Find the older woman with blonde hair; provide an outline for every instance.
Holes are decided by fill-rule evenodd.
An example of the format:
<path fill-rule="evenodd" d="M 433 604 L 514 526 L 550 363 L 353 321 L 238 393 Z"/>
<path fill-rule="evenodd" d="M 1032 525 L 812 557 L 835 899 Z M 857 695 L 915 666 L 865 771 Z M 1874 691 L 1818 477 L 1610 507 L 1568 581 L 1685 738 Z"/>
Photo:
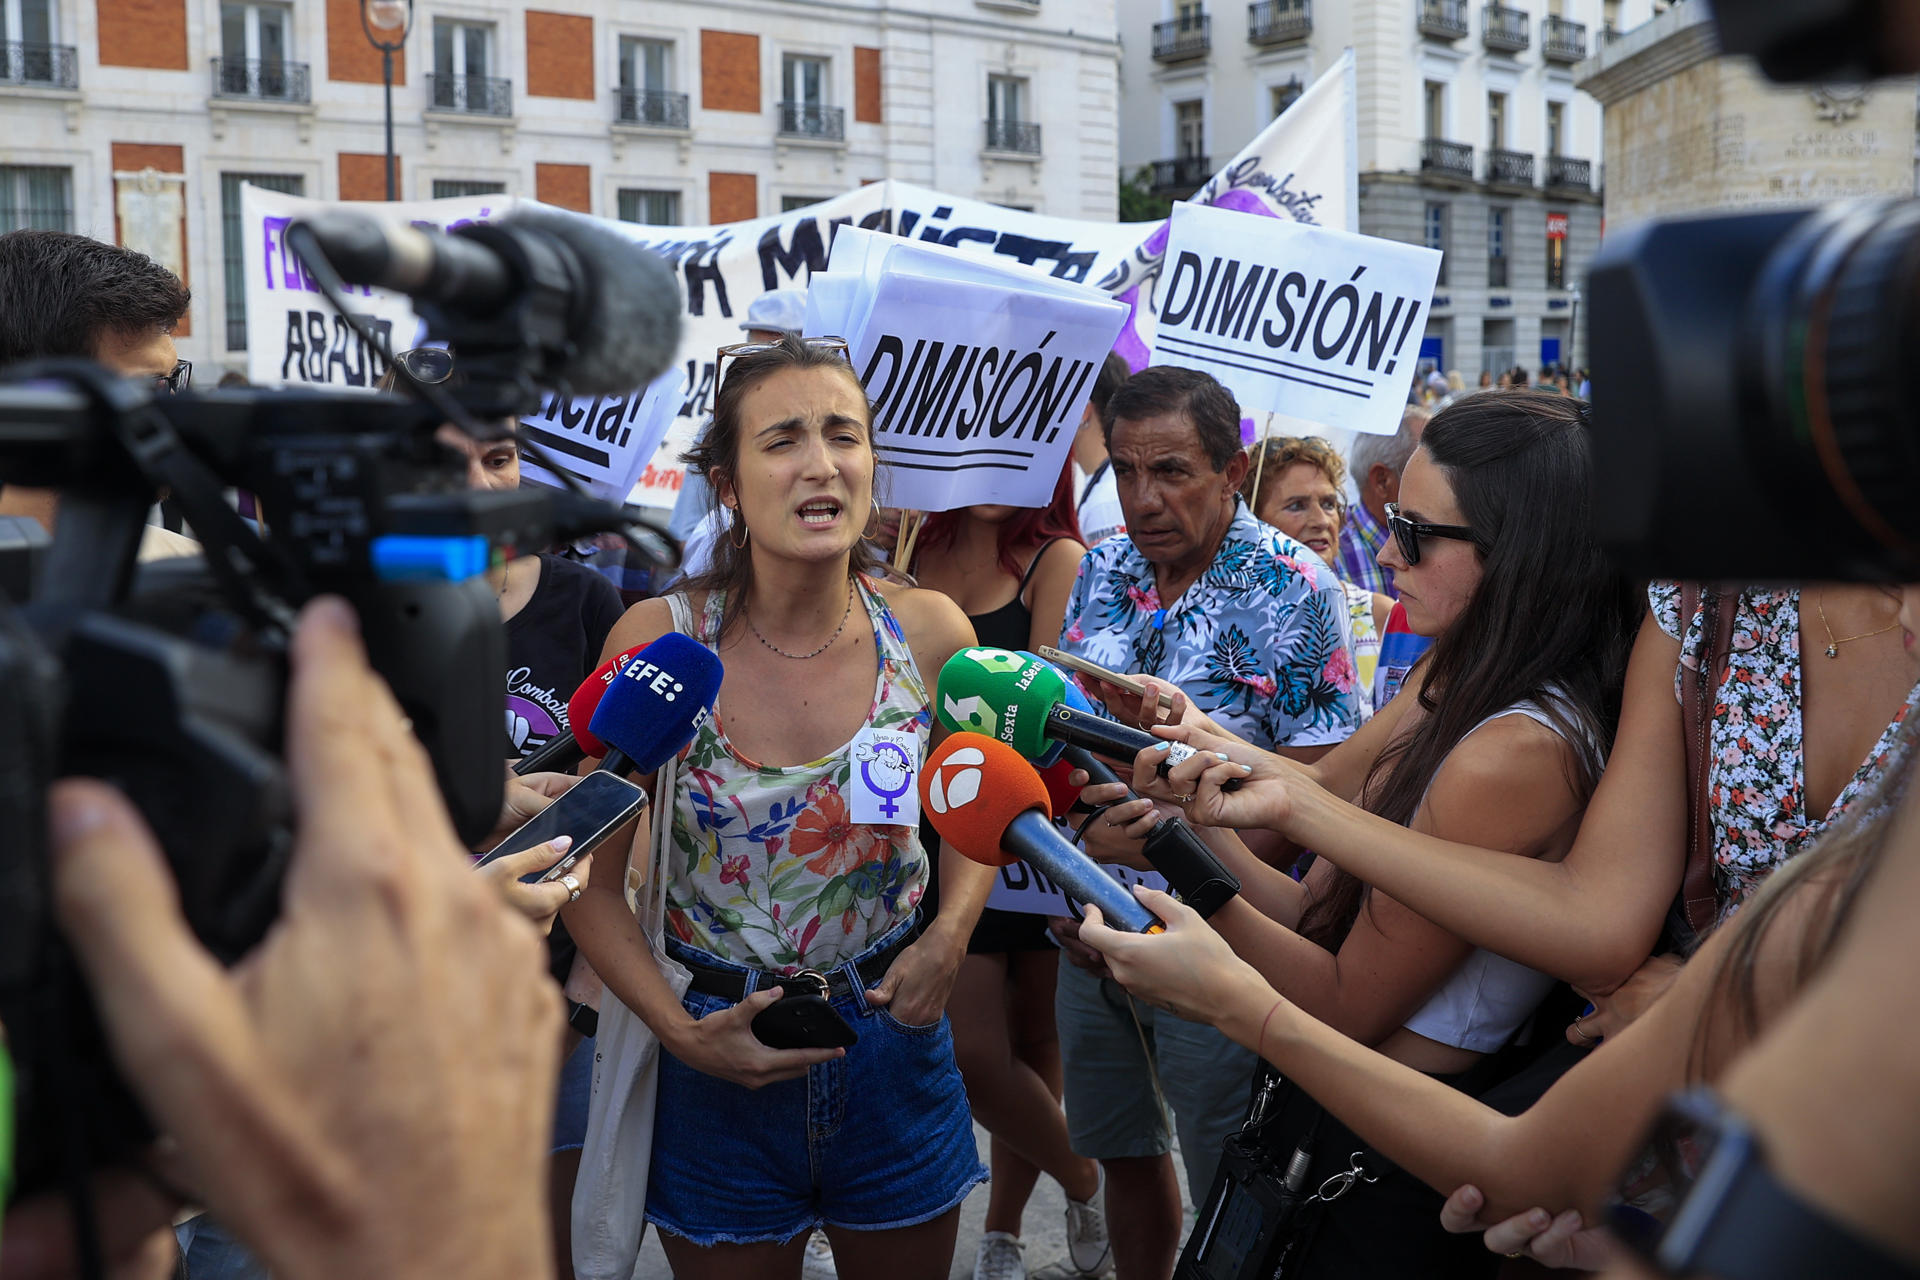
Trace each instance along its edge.
<path fill-rule="evenodd" d="M 1242 494 L 1257 518 L 1305 545 L 1339 573 L 1340 531 L 1347 515 L 1343 491 L 1346 469 L 1340 455 L 1327 440 L 1319 437 L 1270 437 L 1254 446 Z M 1371 699 L 1381 639 L 1393 602 L 1390 597 L 1342 579 L 1352 630 L 1352 652 L 1357 671 L 1363 719 L 1373 713 Z"/>

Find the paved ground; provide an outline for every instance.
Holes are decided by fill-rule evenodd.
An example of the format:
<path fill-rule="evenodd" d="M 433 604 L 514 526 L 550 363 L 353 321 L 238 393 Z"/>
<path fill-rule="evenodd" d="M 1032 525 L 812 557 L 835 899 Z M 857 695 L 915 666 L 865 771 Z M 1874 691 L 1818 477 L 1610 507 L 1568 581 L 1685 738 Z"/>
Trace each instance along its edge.
<path fill-rule="evenodd" d="M 1065 1258 L 1064 1217 L 1064 1198 L 1059 1185 L 1045 1176 L 1038 1183 L 1026 1211 L 1023 1234 L 1030 1275 L 1060 1262 Z M 959 1240 L 950 1276 L 952 1280 L 971 1280 L 976 1247 L 982 1231 L 989 1189 L 983 1183 L 963 1204 Z M 655 1231 L 648 1231 L 636 1280 L 670 1280 L 671 1274 L 657 1240 Z M 976 1125 L 975 1131 L 983 1162 L 987 1152 L 987 1134 Z M 1175 1165 L 1185 1191 L 1184 1169 L 1176 1154 Z M 1192 1207 L 1189 1196 L 1188 1213 L 1191 1220 Z"/>

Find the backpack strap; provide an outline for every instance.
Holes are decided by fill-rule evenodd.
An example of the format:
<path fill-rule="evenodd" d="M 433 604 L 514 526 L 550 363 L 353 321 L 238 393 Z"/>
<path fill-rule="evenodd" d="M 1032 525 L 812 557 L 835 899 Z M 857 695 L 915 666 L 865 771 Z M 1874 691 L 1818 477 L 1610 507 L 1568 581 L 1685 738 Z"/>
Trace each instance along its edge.
<path fill-rule="evenodd" d="M 1740 594 L 1688 583 L 1681 588 L 1679 615 L 1683 625 L 1698 612 L 1701 618 L 1701 638 L 1693 671 L 1682 681 L 1681 695 L 1688 801 L 1688 849 L 1680 896 L 1680 913 L 1696 938 L 1711 927 L 1719 911 L 1714 882 L 1715 848 L 1709 787 L 1711 770 L 1710 751 L 1715 704 L 1730 664 L 1734 625 Z"/>

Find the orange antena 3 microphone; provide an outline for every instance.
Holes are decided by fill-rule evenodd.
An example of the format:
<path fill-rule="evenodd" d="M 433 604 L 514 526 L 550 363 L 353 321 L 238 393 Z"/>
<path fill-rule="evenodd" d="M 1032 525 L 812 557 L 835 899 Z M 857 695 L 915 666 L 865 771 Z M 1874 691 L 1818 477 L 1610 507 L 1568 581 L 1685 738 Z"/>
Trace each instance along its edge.
<path fill-rule="evenodd" d="M 1131 932 L 1158 933 L 1165 927 L 1122 885 L 1056 831 L 1049 820 L 1050 800 L 1046 786 L 1031 764 L 1009 745 L 979 733 L 961 732 L 950 735 L 931 756 L 920 776 L 922 808 L 944 841 L 969 859 L 996 867 L 1026 860 L 1076 902 L 1098 906 L 1111 927 Z"/>

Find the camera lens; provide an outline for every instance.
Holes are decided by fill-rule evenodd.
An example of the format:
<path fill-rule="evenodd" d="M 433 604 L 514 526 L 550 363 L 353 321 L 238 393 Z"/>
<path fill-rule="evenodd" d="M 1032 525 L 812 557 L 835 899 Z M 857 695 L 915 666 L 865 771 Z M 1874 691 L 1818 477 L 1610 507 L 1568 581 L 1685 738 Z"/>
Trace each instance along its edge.
<path fill-rule="evenodd" d="M 1915 306 L 1920 285 L 1920 202 L 1874 201 L 1827 208 L 1806 219 L 1770 256 L 1759 273 L 1747 307 L 1748 383 L 1764 400 L 1754 420 L 1774 464 L 1769 469 L 1780 499 L 1815 503 L 1818 522 L 1851 527 L 1859 555 L 1920 566 L 1920 504 L 1911 500 L 1912 479 L 1920 473 L 1920 432 L 1909 369 L 1919 331 Z"/>

